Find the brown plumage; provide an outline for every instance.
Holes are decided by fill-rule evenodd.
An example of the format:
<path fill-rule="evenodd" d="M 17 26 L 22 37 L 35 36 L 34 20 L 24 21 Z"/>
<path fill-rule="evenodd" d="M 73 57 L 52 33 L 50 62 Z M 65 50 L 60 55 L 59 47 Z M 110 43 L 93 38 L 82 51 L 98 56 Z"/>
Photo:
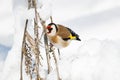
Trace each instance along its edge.
<path fill-rule="evenodd" d="M 58 48 L 68 47 L 67 46 L 69 45 L 70 41 L 64 41 L 60 36 L 56 35 L 52 36 L 48 36 L 51 43 Z"/>
<path fill-rule="evenodd" d="M 58 26 L 58 32 L 55 34 L 63 38 L 68 38 L 70 36 L 70 32 L 67 28 L 62 25 L 59 25 L 58 23 L 59 28 Z"/>

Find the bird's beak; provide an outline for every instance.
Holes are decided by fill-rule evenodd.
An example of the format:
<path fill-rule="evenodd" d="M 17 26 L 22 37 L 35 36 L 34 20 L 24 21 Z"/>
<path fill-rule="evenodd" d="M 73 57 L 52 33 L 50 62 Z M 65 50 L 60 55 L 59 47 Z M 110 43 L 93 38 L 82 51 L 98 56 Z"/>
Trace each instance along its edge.
<path fill-rule="evenodd" d="M 47 28 L 47 33 L 51 33 L 52 29 L 51 26 L 47 26 L 46 30 Z"/>

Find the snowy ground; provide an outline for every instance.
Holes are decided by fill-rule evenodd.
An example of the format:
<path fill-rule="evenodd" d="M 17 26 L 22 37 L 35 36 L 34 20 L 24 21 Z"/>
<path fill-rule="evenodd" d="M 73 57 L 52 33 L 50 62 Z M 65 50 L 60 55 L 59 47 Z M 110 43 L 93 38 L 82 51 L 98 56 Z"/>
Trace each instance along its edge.
<path fill-rule="evenodd" d="M 61 50 L 61 61 L 59 61 L 60 73 L 61 76 L 63 80 L 120 80 L 120 41 L 119 43 L 120 38 L 119 33 L 120 35 L 120 1 L 118 0 L 70 0 L 72 1 L 64 0 L 54 0 L 52 8 L 53 12 L 52 13 L 54 21 L 54 22 L 63 24 L 69 27 L 79 34 L 82 41 L 81 42 L 75 41 L 71 42 L 70 46 L 66 48 Z M 4 47 L 0 45 L 0 76 L 9 77 L 9 78 L 5 80 L 15 80 L 19 78 L 14 77 L 14 74 L 16 74 L 19 72 L 16 72 L 18 68 L 13 67 L 13 65 L 11 68 L 11 64 L 19 66 L 16 64 L 14 59 L 16 59 L 14 55 L 13 54 L 9 54 L 10 58 L 9 56 L 5 61 L 6 54 L 9 49 L 13 44 L 14 27 L 12 26 L 15 24 L 12 11 L 12 1 L 10 0 L 1 0 L 0 3 L 0 17 L 1 15 L 0 22 L 0 40 L 1 38 L 0 43 L 1 44 L 7 47 Z M 54 72 L 47 77 L 47 80 L 57 80 L 53 77 L 55 77 Z M 10 69 L 4 70 L 3 69 L 7 69 L 2 67 L 4 67 L 5 66 L 10 66 Z M 19 49 L 16 49 L 9 52 L 14 52 L 19 51 Z M 4 72 L 5 73 L 2 73 L 2 69 Z M 8 1 L 7 3 L 5 2 Z M 9 6 L 4 6 L 7 5 Z"/>

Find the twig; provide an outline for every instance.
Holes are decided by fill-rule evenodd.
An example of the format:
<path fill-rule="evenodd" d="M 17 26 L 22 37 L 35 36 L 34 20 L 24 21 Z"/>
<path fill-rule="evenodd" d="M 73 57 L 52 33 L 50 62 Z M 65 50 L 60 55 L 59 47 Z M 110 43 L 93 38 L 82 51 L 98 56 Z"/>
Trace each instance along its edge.
<path fill-rule="evenodd" d="M 53 54 L 52 52 L 55 62 L 56 69 L 57 73 L 57 76 L 58 80 L 61 80 L 59 72 L 58 64 L 56 56 L 53 50 Z"/>
<path fill-rule="evenodd" d="M 51 15 L 50 17 L 51 23 L 53 23 L 53 19 Z"/>
<path fill-rule="evenodd" d="M 49 75 L 51 70 L 50 67 L 50 59 L 49 54 L 50 56 L 49 51 L 49 49 L 47 36 L 45 33 L 44 38 L 45 48 L 47 61 L 48 69 L 48 73 Z"/>
<path fill-rule="evenodd" d="M 22 46 L 21 57 L 20 70 L 20 80 L 23 80 L 22 69 L 23 58 L 23 54 L 25 54 L 25 48 L 24 50 L 25 46 L 25 37 L 26 39 L 25 33 L 27 29 L 28 20 L 27 18 L 25 25 L 24 33 L 23 37 Z"/>
<path fill-rule="evenodd" d="M 38 12 L 38 17 L 43 27 L 44 37 L 44 41 L 46 54 L 47 61 L 48 69 L 48 74 L 49 74 L 51 70 L 50 65 L 50 59 L 49 55 L 50 57 L 49 51 L 48 38 L 47 39 L 46 28 L 45 21 L 43 21 L 40 17 L 39 13 Z"/>
<path fill-rule="evenodd" d="M 56 69 L 57 73 L 57 76 L 58 80 L 62 80 L 60 78 L 58 65 L 57 60 L 55 53 L 53 49 L 53 44 L 50 48 L 51 51 L 52 49 L 53 54 L 52 52 L 55 62 Z M 58 51 L 58 55 L 60 60 L 60 51 L 61 50 L 57 49 Z M 53 23 L 53 19 L 51 15 L 50 17 L 51 23 Z"/>
<path fill-rule="evenodd" d="M 29 71 L 30 70 L 30 67 L 29 66 L 31 66 L 31 62 L 32 60 L 30 61 L 29 59 L 31 59 L 31 56 L 29 57 L 29 54 L 32 55 L 32 53 L 30 52 L 31 50 L 32 49 L 33 52 L 35 54 L 35 63 L 34 63 L 35 65 L 34 65 L 34 68 L 33 68 L 36 73 L 35 74 L 36 74 L 36 79 L 35 80 L 41 80 L 42 78 L 40 77 L 40 74 L 39 74 L 39 68 L 40 67 L 39 64 L 42 64 L 40 63 L 41 61 L 40 61 L 39 54 L 41 57 L 42 58 L 42 56 L 40 55 L 40 48 L 39 48 L 40 41 L 44 33 L 44 44 L 45 44 L 46 58 L 47 58 L 47 65 L 48 65 L 48 75 L 51 72 L 51 68 L 50 68 L 51 67 L 50 58 L 51 55 L 50 54 L 51 53 L 50 50 L 52 50 L 52 54 L 55 61 L 56 71 L 57 71 L 57 77 L 58 77 L 58 80 L 62 80 L 60 79 L 60 75 L 59 75 L 58 62 L 57 62 L 57 59 L 54 50 L 52 50 L 53 46 L 51 46 L 49 47 L 49 41 L 48 41 L 47 34 L 46 34 L 46 25 L 45 25 L 45 21 L 42 20 L 40 17 L 39 13 L 37 12 L 37 3 L 36 3 L 36 0 L 28 0 L 28 9 L 32 8 L 32 7 L 35 8 L 35 18 L 34 18 L 34 36 L 36 37 L 34 39 L 30 36 L 30 34 L 27 32 L 26 28 L 27 29 L 26 26 L 27 26 L 28 20 L 26 20 L 26 25 L 25 25 L 25 32 L 24 31 L 23 44 L 22 44 L 22 53 L 21 53 L 21 69 L 20 70 L 21 70 L 20 74 L 21 74 L 21 76 L 20 76 L 20 80 L 23 80 L 23 76 L 22 76 L 22 62 L 23 62 L 23 58 L 24 56 L 23 53 L 27 53 L 24 55 L 27 56 L 29 58 L 28 60 L 28 63 L 29 65 L 27 65 Z M 39 40 L 39 31 L 38 31 L 39 30 L 38 27 L 40 27 L 38 26 L 38 18 L 43 28 L 43 31 Z M 32 80 L 32 75 L 34 73 L 28 72 L 30 76 L 30 79 Z M 29 49 L 25 48 L 25 45 L 27 45 L 30 48 L 30 51 L 29 51 Z M 53 22 L 52 16 L 50 16 L 51 22 Z M 58 48 L 58 52 L 60 56 L 60 53 Z M 25 41 L 26 41 L 26 44 L 25 44 Z M 26 49 L 28 50 L 26 51 Z M 28 52 L 30 53 L 28 54 Z M 30 62 L 30 65 L 29 62 Z M 27 43 L 29 43 L 27 44 Z M 27 52 L 28 51 L 28 52 Z M 27 58 L 26 58 L 27 59 Z"/>
<path fill-rule="evenodd" d="M 33 5 L 35 9 L 35 17 L 34 22 L 35 26 L 34 27 L 35 41 L 36 47 L 35 47 L 37 52 L 36 55 L 36 65 L 37 63 L 36 68 L 36 72 L 37 76 L 36 80 L 40 80 L 39 67 L 39 62 L 40 64 L 39 59 L 39 53 L 40 55 L 39 46 L 38 47 L 39 43 L 38 43 L 39 39 L 38 36 L 39 38 L 38 34 L 39 36 L 38 31 L 38 22 L 37 11 L 37 7 L 36 0 L 33 0 Z"/>
<path fill-rule="evenodd" d="M 59 60 L 61 60 L 60 51 L 61 50 L 57 49 L 58 51 Z"/>
<path fill-rule="evenodd" d="M 30 45 L 35 46 L 35 41 L 34 40 L 26 30 L 26 37 L 28 42 L 29 40 Z"/>

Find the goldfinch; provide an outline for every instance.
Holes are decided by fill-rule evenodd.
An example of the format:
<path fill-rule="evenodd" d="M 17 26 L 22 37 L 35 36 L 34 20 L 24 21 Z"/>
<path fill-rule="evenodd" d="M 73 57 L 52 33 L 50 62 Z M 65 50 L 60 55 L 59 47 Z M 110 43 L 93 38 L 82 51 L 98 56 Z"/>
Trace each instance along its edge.
<path fill-rule="evenodd" d="M 46 28 L 47 35 L 49 39 L 52 44 L 53 45 L 58 48 L 63 48 L 68 46 L 72 40 L 76 40 L 81 41 L 79 38 L 79 35 L 77 34 L 73 31 L 71 29 L 59 24 L 51 23 L 49 24 L 48 25 Z"/>

